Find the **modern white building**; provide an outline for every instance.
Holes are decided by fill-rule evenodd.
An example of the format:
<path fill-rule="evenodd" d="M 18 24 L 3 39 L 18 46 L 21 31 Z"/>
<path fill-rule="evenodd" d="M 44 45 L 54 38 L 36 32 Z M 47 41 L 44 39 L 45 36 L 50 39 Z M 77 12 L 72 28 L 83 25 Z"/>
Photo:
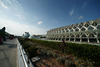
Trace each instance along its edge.
<path fill-rule="evenodd" d="M 33 35 L 29 38 L 34 39 L 46 40 L 46 36 L 44 35 Z"/>
<path fill-rule="evenodd" d="M 29 32 L 25 32 L 25 35 L 24 33 L 22 37 L 25 38 L 29 38 L 30 36 Z"/>
<path fill-rule="evenodd" d="M 95 42 L 99 43 L 100 41 L 100 19 L 96 19 L 96 20 L 87 21 L 82 23 L 70 25 L 57 28 L 49 30 L 48 32 L 47 30 L 47 39 L 52 40 L 60 40 L 65 39 L 67 41 L 73 41 L 88 42 Z"/>

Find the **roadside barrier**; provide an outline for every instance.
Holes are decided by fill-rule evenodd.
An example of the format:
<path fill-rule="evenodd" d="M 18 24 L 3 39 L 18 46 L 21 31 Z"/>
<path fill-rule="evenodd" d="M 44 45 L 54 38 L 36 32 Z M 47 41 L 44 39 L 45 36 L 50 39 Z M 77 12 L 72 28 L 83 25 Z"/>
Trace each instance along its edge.
<path fill-rule="evenodd" d="M 18 40 L 17 38 L 17 45 L 18 57 L 18 65 L 16 66 L 21 67 L 34 67 L 34 66 L 30 60 L 29 58 L 28 60 L 28 57 L 25 51 L 22 46 Z"/>

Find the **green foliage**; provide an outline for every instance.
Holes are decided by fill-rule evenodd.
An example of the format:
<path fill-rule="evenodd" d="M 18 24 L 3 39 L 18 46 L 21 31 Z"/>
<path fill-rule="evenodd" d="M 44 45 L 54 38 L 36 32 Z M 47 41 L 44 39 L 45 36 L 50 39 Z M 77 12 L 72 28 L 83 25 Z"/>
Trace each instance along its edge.
<path fill-rule="evenodd" d="M 61 56 L 61 57 L 56 58 L 56 61 L 61 64 L 65 64 L 65 57 Z"/>
<path fill-rule="evenodd" d="M 91 45 L 83 44 L 79 44 L 67 43 L 67 46 L 65 48 L 65 52 L 71 54 L 69 53 L 76 55 L 74 56 L 80 57 L 86 60 L 88 59 L 89 60 L 95 61 L 99 61 L 100 57 L 100 47 L 98 46 Z"/>
<path fill-rule="evenodd" d="M 64 52 L 68 54 L 72 54 L 80 58 L 87 60 L 96 61 L 94 62 L 100 61 L 100 46 L 92 45 L 87 44 L 83 44 L 69 43 L 67 42 L 64 49 Z M 62 48 L 62 42 L 46 41 L 42 40 L 30 39 L 28 39 L 28 41 L 32 41 L 34 43 L 40 44 L 40 45 L 52 48 L 53 49 L 55 49 L 59 51 L 63 51 L 62 50 L 61 46 Z"/>
<path fill-rule="evenodd" d="M 58 54 L 54 52 L 52 52 L 52 56 L 55 58 L 58 57 Z"/>
<path fill-rule="evenodd" d="M 50 51 L 48 51 L 47 54 L 48 57 L 51 57 L 52 56 L 52 52 Z"/>
<path fill-rule="evenodd" d="M 43 49 L 42 51 L 41 49 L 41 55 L 46 55 L 47 53 L 47 51 Z"/>
<path fill-rule="evenodd" d="M 25 49 L 29 48 L 31 46 L 27 44 L 22 44 L 22 47 Z"/>
<path fill-rule="evenodd" d="M 29 57 L 30 58 L 35 57 L 37 54 L 37 49 L 39 49 L 33 46 L 31 46 L 31 47 L 27 49 L 27 50 Z"/>
<path fill-rule="evenodd" d="M 65 60 L 65 66 L 68 67 L 76 67 L 76 65 L 70 60 Z"/>

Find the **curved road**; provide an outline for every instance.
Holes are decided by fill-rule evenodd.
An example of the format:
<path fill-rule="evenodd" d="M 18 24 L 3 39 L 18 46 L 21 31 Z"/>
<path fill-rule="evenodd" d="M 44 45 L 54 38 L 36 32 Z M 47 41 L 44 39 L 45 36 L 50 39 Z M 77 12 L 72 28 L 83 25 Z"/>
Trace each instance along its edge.
<path fill-rule="evenodd" d="M 0 67 L 17 67 L 17 46 L 16 37 L 15 39 L 9 40 L 9 39 L 2 44 L 0 44 Z"/>

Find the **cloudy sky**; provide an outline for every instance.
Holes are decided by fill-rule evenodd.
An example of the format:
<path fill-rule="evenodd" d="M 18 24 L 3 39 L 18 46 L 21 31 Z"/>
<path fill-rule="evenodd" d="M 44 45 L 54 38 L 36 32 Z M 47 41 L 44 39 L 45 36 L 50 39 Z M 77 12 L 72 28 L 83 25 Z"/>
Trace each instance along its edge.
<path fill-rule="evenodd" d="M 0 0 L 0 29 L 5 26 L 6 27 L 6 31 L 12 34 L 18 35 L 22 35 L 25 32 L 29 32 L 31 34 L 45 34 L 46 32 L 47 31 L 53 28 L 55 28 L 63 26 L 70 25 L 82 22 L 91 20 L 95 20 L 96 18 L 100 18 L 100 1 L 98 0 Z"/>

